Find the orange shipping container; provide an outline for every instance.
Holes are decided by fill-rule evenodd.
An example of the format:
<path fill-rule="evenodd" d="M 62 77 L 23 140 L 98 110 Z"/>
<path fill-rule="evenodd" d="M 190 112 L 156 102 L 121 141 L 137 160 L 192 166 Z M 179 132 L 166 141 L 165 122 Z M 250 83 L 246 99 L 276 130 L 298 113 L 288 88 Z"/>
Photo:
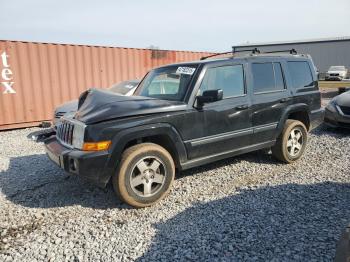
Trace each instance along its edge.
<path fill-rule="evenodd" d="M 38 43 L 0 40 L 0 70 L 1 74 L 0 99 L 0 130 L 15 128 L 34 126 L 44 121 L 50 121 L 55 107 L 67 101 L 77 98 L 81 92 L 92 87 L 100 87 L 105 88 L 121 81 L 143 77 L 146 72 L 155 67 L 176 62 L 197 60 L 201 57 L 212 54 L 205 52 L 175 51 L 127 48 L 60 44 Z"/>

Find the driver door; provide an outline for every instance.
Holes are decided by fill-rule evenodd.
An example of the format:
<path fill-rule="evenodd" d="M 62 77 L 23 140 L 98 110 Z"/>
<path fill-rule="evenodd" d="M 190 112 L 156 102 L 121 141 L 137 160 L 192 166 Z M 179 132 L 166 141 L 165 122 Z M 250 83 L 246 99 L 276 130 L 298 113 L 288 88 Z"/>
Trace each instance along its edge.
<path fill-rule="evenodd" d="M 230 153 L 250 145 L 251 141 L 251 137 L 253 132 L 251 118 L 251 102 L 247 93 L 244 72 L 245 65 L 241 64 L 226 63 L 221 65 L 209 66 L 206 71 L 200 86 L 198 94 L 202 94 L 206 90 L 223 89 L 223 100 L 205 104 L 202 109 L 195 109 L 195 119 L 193 128 L 200 128 L 202 136 L 185 142 L 189 155 L 189 159 L 193 159 L 213 155 L 217 155 L 226 153 Z"/>

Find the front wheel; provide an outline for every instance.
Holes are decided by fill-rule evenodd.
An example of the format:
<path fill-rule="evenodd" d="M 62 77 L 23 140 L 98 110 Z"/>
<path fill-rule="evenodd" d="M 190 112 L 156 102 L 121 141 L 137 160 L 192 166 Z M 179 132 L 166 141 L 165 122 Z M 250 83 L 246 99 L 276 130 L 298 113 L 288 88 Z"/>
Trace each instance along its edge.
<path fill-rule="evenodd" d="M 278 159 L 283 162 L 287 163 L 291 163 L 299 159 L 302 155 L 305 149 L 307 141 L 307 130 L 305 126 L 302 122 L 296 120 L 288 119 L 285 124 L 284 128 L 282 132 L 278 138 L 275 145 L 272 148 L 272 154 Z"/>
<path fill-rule="evenodd" d="M 144 207 L 152 205 L 164 198 L 170 190 L 172 184 L 174 179 L 175 169 L 173 159 L 167 150 L 160 146 L 152 143 L 143 143 L 130 147 L 124 151 L 120 164 L 119 172 L 113 176 L 112 180 L 115 191 L 121 200 L 134 207 Z"/>

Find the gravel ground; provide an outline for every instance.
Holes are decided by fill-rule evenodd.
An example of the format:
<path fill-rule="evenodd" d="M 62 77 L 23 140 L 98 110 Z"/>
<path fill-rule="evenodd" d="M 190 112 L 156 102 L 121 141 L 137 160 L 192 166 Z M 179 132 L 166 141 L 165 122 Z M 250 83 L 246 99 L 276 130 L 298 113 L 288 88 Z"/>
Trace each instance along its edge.
<path fill-rule="evenodd" d="M 131 209 L 116 199 L 110 186 L 104 190 L 95 187 L 75 177 L 69 177 L 45 157 L 43 146 L 27 140 L 26 134 L 37 129 L 25 129 L 0 133 L 0 261 L 125 261 L 134 260 L 145 261 L 164 260 L 239 261 L 243 260 L 278 261 L 331 261 L 334 257 L 336 243 L 342 230 L 350 220 L 350 133 L 320 127 L 311 133 L 306 153 L 297 163 L 286 165 L 275 161 L 268 153 L 258 152 L 229 159 L 187 171 L 177 177 L 171 194 L 159 204 L 146 209 Z"/>

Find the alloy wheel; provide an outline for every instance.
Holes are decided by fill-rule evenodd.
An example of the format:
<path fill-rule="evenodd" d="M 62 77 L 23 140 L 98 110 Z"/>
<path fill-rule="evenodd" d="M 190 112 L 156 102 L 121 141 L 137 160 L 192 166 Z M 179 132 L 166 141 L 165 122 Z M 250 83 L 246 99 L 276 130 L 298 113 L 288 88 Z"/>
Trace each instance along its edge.
<path fill-rule="evenodd" d="M 290 156 L 295 157 L 297 157 L 300 153 L 302 149 L 304 141 L 303 134 L 300 128 L 298 127 L 296 127 L 292 129 L 289 135 L 287 142 L 287 150 Z"/>
<path fill-rule="evenodd" d="M 150 157 L 145 157 L 136 163 L 132 169 L 132 173 L 130 177 L 130 186 L 134 193 L 141 197 L 150 197 L 158 193 L 163 186 L 165 181 L 166 171 L 164 163 L 157 157 L 149 156 Z"/>

